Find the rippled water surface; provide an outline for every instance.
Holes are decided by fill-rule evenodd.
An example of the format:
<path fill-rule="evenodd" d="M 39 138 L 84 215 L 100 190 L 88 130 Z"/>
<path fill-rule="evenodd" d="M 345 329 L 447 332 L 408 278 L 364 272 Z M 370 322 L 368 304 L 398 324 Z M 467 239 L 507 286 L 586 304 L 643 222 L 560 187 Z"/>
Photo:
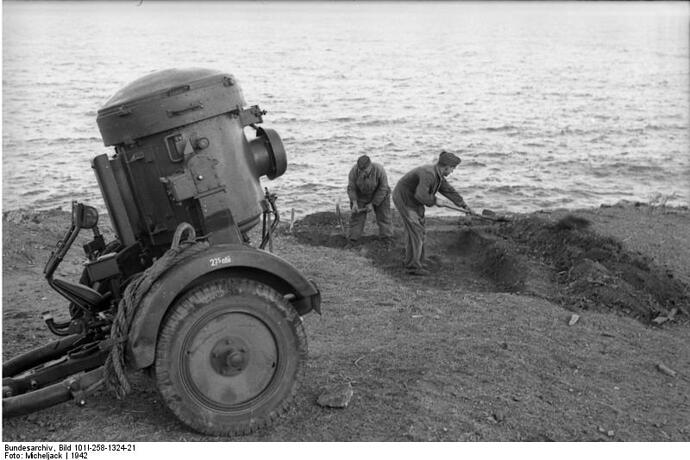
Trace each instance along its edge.
<path fill-rule="evenodd" d="M 450 179 L 472 207 L 509 211 L 591 206 L 627 199 L 686 205 L 690 200 L 688 3 L 407 3 L 175 2 L 116 2 L 3 2 L 3 209 L 65 207 L 74 198 L 103 207 L 90 163 L 93 156 L 114 151 L 102 145 L 95 114 L 118 89 L 148 72 L 173 67 L 206 67 L 230 72 L 239 80 L 248 103 L 267 110 L 263 125 L 279 131 L 290 157 L 285 176 L 265 184 L 279 195 L 279 205 L 299 213 L 332 209 L 336 201 L 346 202 L 347 172 L 358 156 L 365 153 L 386 166 L 392 184 L 415 165 L 431 162 L 442 147 L 459 150 L 464 161 Z"/>

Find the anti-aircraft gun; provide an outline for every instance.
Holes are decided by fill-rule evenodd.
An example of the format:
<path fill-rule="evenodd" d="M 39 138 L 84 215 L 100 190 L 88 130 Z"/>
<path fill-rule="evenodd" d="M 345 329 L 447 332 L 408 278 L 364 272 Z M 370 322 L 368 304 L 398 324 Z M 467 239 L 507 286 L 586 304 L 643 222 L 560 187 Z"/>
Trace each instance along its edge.
<path fill-rule="evenodd" d="M 91 161 L 116 238 L 107 244 L 99 228 L 96 208 L 73 201 L 71 226 L 48 259 L 44 272 L 51 287 L 69 301 L 69 320 L 57 321 L 49 315 L 44 318 L 48 327 L 60 339 L 3 363 L 3 416 L 22 415 L 72 399 L 83 405 L 88 394 L 105 385 L 122 397 L 129 391 L 128 370 L 149 370 L 166 405 L 181 421 L 198 431 L 219 436 L 246 433 L 268 424 L 283 412 L 294 396 L 307 354 L 307 343 L 301 317 L 314 310 L 320 313 L 320 292 L 316 285 L 285 260 L 264 249 L 279 221 L 275 195 L 261 188 L 259 177 L 277 178 L 286 171 L 287 161 L 282 142 L 275 130 L 258 127 L 265 113 L 257 106 L 247 107 L 240 87 L 232 75 L 204 68 L 160 70 L 130 83 L 114 95 L 98 113 L 97 121 L 105 146 L 114 146 L 115 155 L 98 155 Z M 91 229 L 94 238 L 83 246 L 87 260 L 79 283 L 55 275 L 60 264 L 82 229 Z M 262 222 L 259 248 L 250 245 L 249 232 Z M 256 131 L 250 141 L 244 130 Z"/>

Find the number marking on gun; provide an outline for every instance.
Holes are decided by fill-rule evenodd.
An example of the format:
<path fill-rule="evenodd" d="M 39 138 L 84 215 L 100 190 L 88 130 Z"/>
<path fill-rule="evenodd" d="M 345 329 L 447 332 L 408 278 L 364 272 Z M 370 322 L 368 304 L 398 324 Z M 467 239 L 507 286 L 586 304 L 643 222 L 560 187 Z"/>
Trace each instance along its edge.
<path fill-rule="evenodd" d="M 231 256 L 227 255 L 229 256 L 218 257 L 214 257 L 209 259 L 210 265 L 212 267 L 216 267 L 222 265 L 230 264 L 232 262 L 231 257 Z"/>

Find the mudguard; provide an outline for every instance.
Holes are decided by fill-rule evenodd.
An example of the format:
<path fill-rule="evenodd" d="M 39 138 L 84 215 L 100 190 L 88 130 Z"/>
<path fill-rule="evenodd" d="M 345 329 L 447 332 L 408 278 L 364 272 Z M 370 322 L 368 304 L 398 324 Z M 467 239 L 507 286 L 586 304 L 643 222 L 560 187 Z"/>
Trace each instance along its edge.
<path fill-rule="evenodd" d="M 314 282 L 303 277 L 301 273 L 288 262 L 274 254 L 246 246 L 234 244 L 216 244 L 206 250 L 188 258 L 178 265 L 171 268 L 155 282 L 137 307 L 128 337 L 127 352 L 134 367 L 142 369 L 153 364 L 158 333 L 163 318 L 168 309 L 179 295 L 210 276 L 240 276 L 263 282 L 280 292 L 295 308 L 301 316 L 313 310 L 320 312 L 320 292 Z"/>

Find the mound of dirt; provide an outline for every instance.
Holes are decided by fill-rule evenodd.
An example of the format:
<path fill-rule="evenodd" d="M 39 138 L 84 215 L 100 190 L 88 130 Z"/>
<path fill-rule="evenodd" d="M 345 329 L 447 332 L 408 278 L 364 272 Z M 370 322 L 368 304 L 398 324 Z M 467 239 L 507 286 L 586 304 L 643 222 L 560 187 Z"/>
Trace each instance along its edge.
<path fill-rule="evenodd" d="M 295 222 L 293 228 L 292 232 L 299 240 L 311 245 L 317 246 L 340 247 L 346 245 L 346 238 L 343 232 L 345 226 L 344 222 L 341 230 L 339 219 L 336 214 L 332 212 L 318 212 L 313 214 L 308 215 L 304 218 Z"/>
<path fill-rule="evenodd" d="M 527 292 L 556 302 L 567 308 L 620 313 L 634 317 L 645 323 L 662 323 L 680 313 L 688 316 L 687 306 L 690 299 L 690 289 L 668 269 L 656 265 L 649 257 L 626 250 L 621 242 L 610 236 L 600 235 L 591 229 L 590 221 L 582 217 L 569 214 L 555 221 L 536 215 L 521 216 L 506 222 L 488 222 L 462 217 L 455 223 L 448 219 L 427 219 L 426 251 L 429 256 L 426 264 L 432 275 L 423 281 L 428 285 L 457 287 L 459 283 L 493 292 Z M 308 216 L 294 225 L 293 233 L 299 241 L 312 245 L 344 248 L 347 241 L 336 213 L 324 212 Z M 402 267 L 404 244 L 401 224 L 395 214 L 396 242 L 392 248 L 383 246 L 376 237 L 366 236 L 352 249 L 372 260 L 373 264 L 393 276 L 409 280 Z"/>
<path fill-rule="evenodd" d="M 517 220 L 498 229 L 497 233 L 511 241 L 515 247 L 520 248 L 532 259 L 542 259 L 554 268 L 558 284 L 563 288 L 560 300 L 568 306 L 586 309 L 607 310 L 614 309 L 647 322 L 659 317 L 670 317 L 681 311 L 687 315 L 686 306 L 690 297 L 690 291 L 684 283 L 675 279 L 669 270 L 658 266 L 649 258 L 626 250 L 621 242 L 611 237 L 600 235 L 589 229 L 589 222 L 582 218 L 568 215 L 553 223 L 543 218 L 533 216 Z"/>

